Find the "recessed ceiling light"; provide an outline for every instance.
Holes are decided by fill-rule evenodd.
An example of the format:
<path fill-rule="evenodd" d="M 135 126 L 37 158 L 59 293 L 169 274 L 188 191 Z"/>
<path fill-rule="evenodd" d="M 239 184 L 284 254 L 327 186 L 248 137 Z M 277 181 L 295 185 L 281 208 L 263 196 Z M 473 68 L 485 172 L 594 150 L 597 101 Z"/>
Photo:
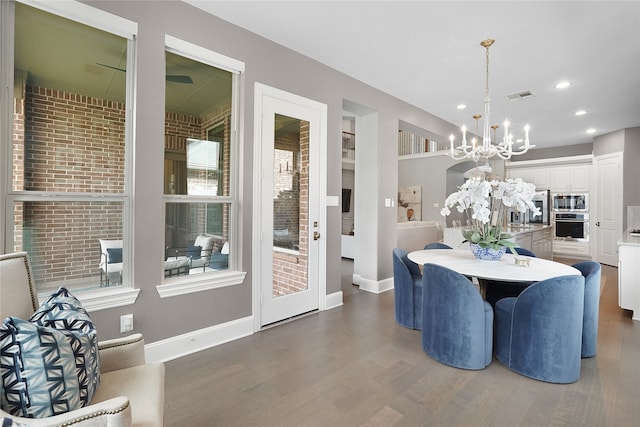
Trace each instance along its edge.
<path fill-rule="evenodd" d="M 568 87 L 572 84 L 571 83 L 567 81 L 564 81 L 557 83 L 555 86 L 556 89 L 563 89 Z"/>
<path fill-rule="evenodd" d="M 461 110 L 466 109 L 466 105 L 464 104 L 460 104 L 455 107 L 459 110 Z"/>
<path fill-rule="evenodd" d="M 586 114 L 587 112 L 584 110 L 579 110 L 574 113 L 577 116 L 581 116 Z"/>
<path fill-rule="evenodd" d="M 591 128 L 587 129 L 586 133 L 588 134 L 592 134 L 596 132 L 596 129 L 594 128 Z"/>

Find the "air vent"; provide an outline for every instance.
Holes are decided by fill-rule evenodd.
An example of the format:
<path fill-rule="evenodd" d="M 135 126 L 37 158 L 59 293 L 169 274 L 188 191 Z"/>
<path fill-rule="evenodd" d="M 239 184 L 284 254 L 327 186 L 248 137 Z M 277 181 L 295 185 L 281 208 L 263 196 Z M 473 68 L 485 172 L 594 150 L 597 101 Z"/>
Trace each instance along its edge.
<path fill-rule="evenodd" d="M 529 98 L 534 96 L 533 92 L 531 91 L 523 91 L 515 93 L 507 95 L 506 94 L 506 98 L 510 101 L 515 101 L 517 100 Z"/>

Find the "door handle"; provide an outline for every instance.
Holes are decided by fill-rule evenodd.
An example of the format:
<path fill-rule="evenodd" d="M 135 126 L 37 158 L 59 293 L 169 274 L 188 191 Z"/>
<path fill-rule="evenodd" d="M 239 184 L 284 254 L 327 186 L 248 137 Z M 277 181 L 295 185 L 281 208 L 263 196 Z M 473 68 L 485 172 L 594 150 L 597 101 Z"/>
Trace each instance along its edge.
<path fill-rule="evenodd" d="M 313 240 L 318 240 L 320 237 L 320 233 L 318 231 L 314 231 L 313 236 Z"/>
<path fill-rule="evenodd" d="M 598 220 L 595 225 L 599 227 L 600 226 L 600 222 Z"/>

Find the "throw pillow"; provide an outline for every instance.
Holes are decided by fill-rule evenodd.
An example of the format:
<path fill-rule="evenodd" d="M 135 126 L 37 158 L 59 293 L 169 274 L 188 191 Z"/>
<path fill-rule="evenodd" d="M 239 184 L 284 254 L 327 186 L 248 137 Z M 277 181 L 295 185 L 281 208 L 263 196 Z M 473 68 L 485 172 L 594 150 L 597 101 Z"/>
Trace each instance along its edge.
<path fill-rule="evenodd" d="M 109 248 L 107 249 L 108 259 L 108 264 L 117 263 L 121 263 L 122 261 L 122 248 Z"/>
<path fill-rule="evenodd" d="M 6 318 L 0 327 L 0 404 L 3 410 L 13 415 L 34 418 L 41 418 L 64 413 L 88 405 L 100 382 L 100 372 L 97 333 L 87 313 L 76 298 L 71 295 L 65 288 L 59 288 L 34 314 L 29 321 L 13 317 Z"/>
<path fill-rule="evenodd" d="M 22 423 L 18 423 L 9 418 L 1 417 L 0 418 L 0 427 L 27 427 L 27 425 Z"/>
<path fill-rule="evenodd" d="M 193 260 L 196 260 L 201 258 L 202 247 L 200 246 L 193 245 L 188 247 L 185 255 Z"/>
<path fill-rule="evenodd" d="M 205 235 L 201 234 L 196 237 L 194 244 L 196 246 L 200 246 L 202 249 L 202 255 L 206 256 L 210 255 L 213 248 L 214 240 L 214 236 L 210 235 Z"/>

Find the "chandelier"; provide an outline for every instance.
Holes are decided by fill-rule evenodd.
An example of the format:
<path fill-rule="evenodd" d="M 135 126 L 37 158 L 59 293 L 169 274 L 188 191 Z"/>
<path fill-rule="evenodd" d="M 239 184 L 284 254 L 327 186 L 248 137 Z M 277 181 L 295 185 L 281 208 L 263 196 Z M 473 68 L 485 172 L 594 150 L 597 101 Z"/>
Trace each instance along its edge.
<path fill-rule="evenodd" d="M 488 159 L 494 156 L 497 156 L 504 160 L 510 159 L 512 155 L 520 155 L 525 153 L 531 148 L 536 147 L 529 144 L 529 126 L 525 125 L 524 129 L 525 133 L 524 142 L 522 146 L 518 147 L 516 152 L 513 148 L 513 135 L 509 130 L 509 121 L 503 122 L 504 130 L 504 135 L 502 141 L 492 145 L 490 128 L 494 134 L 494 140 L 497 125 L 490 125 L 489 71 L 489 49 L 496 40 L 490 39 L 486 39 L 479 44 L 486 49 L 486 69 L 483 130 L 481 144 L 474 136 L 469 144 L 466 138 L 467 127 L 463 125 L 461 128 L 462 134 L 462 143 L 454 148 L 454 142 L 455 138 L 453 134 L 450 135 L 450 157 L 457 160 L 469 158 L 477 163 L 479 159 Z M 478 130 L 478 123 L 482 115 L 473 115 L 476 125 L 476 135 L 479 135 Z"/>

